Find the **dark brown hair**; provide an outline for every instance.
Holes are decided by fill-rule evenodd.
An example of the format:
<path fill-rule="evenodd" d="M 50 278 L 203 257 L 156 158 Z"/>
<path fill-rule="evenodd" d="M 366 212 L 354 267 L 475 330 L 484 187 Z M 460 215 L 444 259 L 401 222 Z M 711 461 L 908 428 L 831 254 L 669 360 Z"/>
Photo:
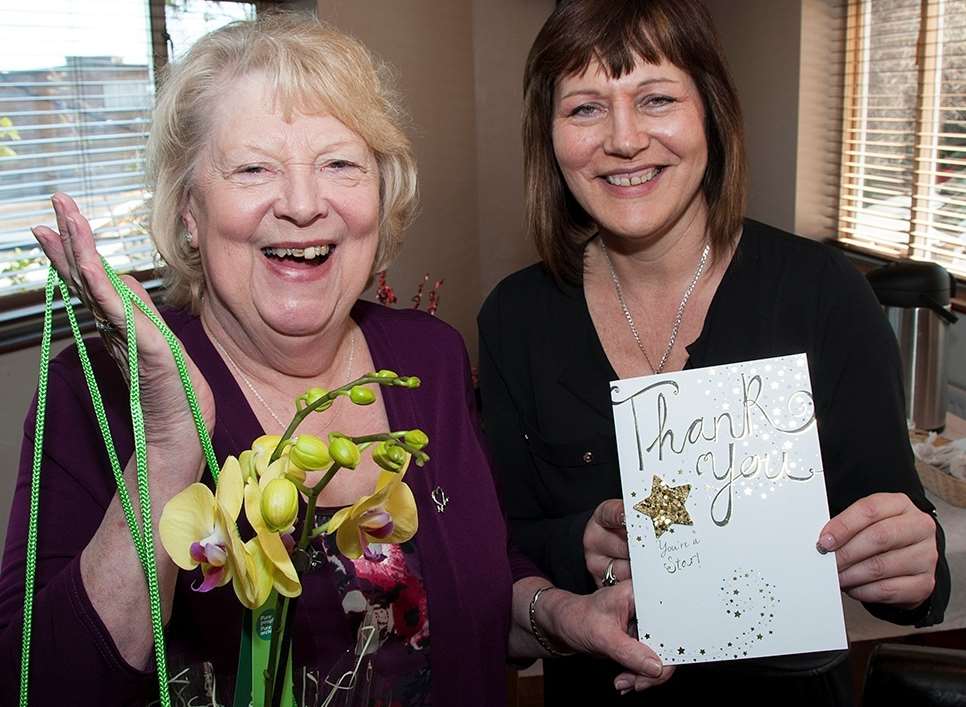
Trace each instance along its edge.
<path fill-rule="evenodd" d="M 704 105 L 708 161 L 701 188 L 708 205 L 708 231 L 713 250 L 720 254 L 739 236 L 746 191 L 743 129 L 739 103 L 708 11 L 698 0 L 572 0 L 560 4 L 547 20 L 531 47 L 525 71 L 523 133 L 528 230 L 544 263 L 558 279 L 575 284 L 581 280 L 585 243 L 596 231 L 596 225 L 568 190 L 555 158 L 552 135 L 554 93 L 560 78 L 580 74 L 596 59 L 610 78 L 618 78 L 632 71 L 639 60 L 655 64 L 664 59 L 691 75 Z"/>

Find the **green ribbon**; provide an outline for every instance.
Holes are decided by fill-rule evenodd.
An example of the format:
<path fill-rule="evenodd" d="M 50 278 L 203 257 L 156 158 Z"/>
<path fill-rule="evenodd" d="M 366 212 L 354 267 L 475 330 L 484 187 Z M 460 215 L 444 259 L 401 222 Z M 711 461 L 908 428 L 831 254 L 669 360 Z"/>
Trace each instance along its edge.
<path fill-rule="evenodd" d="M 115 480 L 121 505 L 148 587 L 152 632 L 161 706 L 170 707 L 163 624 L 152 519 L 143 413 L 140 402 L 138 356 L 134 311 L 136 306 L 161 333 L 172 353 L 210 473 L 217 482 L 219 465 L 192 386 L 180 343 L 160 317 L 122 281 L 102 257 L 103 268 L 121 300 L 124 311 L 129 371 L 129 403 L 134 441 L 139 518 L 135 514 L 112 439 L 99 388 L 74 313 L 66 283 L 62 282 L 53 268 L 49 270 L 45 290 L 45 304 L 33 453 L 26 560 L 19 707 L 28 707 L 30 654 L 38 540 L 39 497 L 51 343 L 54 294 L 56 289 L 60 290 L 98 423 Z"/>

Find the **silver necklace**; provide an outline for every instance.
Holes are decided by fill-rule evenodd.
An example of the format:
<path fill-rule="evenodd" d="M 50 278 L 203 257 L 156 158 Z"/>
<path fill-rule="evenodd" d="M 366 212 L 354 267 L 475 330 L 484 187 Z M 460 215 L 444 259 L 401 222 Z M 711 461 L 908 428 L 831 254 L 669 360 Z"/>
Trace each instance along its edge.
<path fill-rule="evenodd" d="M 225 349 L 220 346 L 214 338 L 209 339 L 218 351 L 222 354 L 255 397 L 268 412 L 282 430 L 286 429 L 288 423 L 283 423 L 279 417 L 255 387 L 251 381 L 244 373 L 239 366 L 232 358 Z M 355 347 L 355 336 L 353 331 L 349 334 L 350 340 L 350 346 L 348 360 L 344 377 L 344 381 L 348 382 L 352 371 Z M 324 426 L 321 429 L 326 429 L 335 417 L 331 416 Z"/>
<path fill-rule="evenodd" d="M 618 300 L 633 336 L 647 363 L 654 373 L 658 374 L 663 371 L 677 338 L 687 304 L 706 265 L 710 251 L 710 243 L 705 244 L 699 263 L 678 307 L 673 323 L 671 332 L 667 345 L 657 367 L 653 364 L 641 340 L 638 330 L 624 298 L 620 281 L 603 240 L 599 238 L 600 247 L 608 266 Z"/>

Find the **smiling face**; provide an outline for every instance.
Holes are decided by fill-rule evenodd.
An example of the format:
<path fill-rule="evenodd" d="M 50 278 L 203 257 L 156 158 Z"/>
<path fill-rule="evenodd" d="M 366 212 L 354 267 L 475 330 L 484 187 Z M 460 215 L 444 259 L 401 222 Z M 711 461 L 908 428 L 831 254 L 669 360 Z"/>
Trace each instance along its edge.
<path fill-rule="evenodd" d="M 595 60 L 582 74 L 567 76 L 559 80 L 554 99 L 553 134 L 554 153 L 566 183 L 576 200 L 602 231 L 621 238 L 654 241 L 669 233 L 682 232 L 692 225 L 704 230 L 707 208 L 701 188 L 708 159 L 704 106 L 694 82 L 686 72 L 665 61 L 657 65 L 638 62 L 631 72 L 619 78 L 610 78 Z"/>
<path fill-rule="evenodd" d="M 254 73 L 237 80 L 215 107 L 208 146 L 198 160 L 183 217 L 194 242 L 200 250 L 207 288 L 202 307 L 227 326 L 238 324 L 255 343 L 270 335 L 305 336 L 339 330 L 368 280 L 378 242 L 379 212 L 379 178 L 377 162 L 365 141 L 336 118 L 326 114 L 306 115 L 294 112 L 286 119 L 263 76 Z"/>

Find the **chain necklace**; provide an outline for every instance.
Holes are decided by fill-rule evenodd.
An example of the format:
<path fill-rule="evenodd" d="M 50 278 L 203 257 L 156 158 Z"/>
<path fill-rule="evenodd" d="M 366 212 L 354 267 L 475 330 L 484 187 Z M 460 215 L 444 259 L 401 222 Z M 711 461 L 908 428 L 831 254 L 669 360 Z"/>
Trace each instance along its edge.
<path fill-rule="evenodd" d="M 663 371 L 677 338 L 687 304 L 707 263 L 710 252 L 710 243 L 705 244 L 699 263 L 678 307 L 673 323 L 671 332 L 667 345 L 657 367 L 653 364 L 641 340 L 638 330 L 624 298 L 620 281 L 603 240 L 599 238 L 600 247 L 608 266 L 616 294 L 626 320 L 634 338 L 647 363 L 654 373 L 658 374 Z"/>
<path fill-rule="evenodd" d="M 251 381 L 227 352 L 227 351 L 220 346 L 214 338 L 209 338 L 217 350 L 222 354 L 255 397 L 268 412 L 282 430 L 286 429 L 287 424 L 283 422 L 255 387 Z M 349 333 L 350 345 L 348 360 L 343 380 L 348 381 L 352 371 L 355 348 L 355 337 L 354 332 Z M 321 429 L 326 429 L 336 417 L 331 415 L 326 423 Z"/>

